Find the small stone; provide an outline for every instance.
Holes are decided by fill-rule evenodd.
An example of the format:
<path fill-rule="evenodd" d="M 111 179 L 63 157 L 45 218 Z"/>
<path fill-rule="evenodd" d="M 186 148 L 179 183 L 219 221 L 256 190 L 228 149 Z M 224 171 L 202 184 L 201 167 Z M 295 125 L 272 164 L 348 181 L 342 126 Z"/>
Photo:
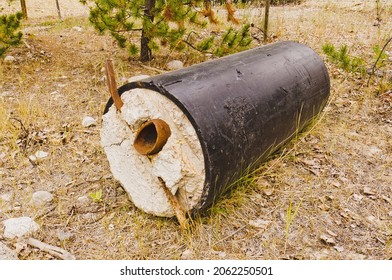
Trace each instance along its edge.
<path fill-rule="evenodd" d="M 42 151 L 37 151 L 35 154 L 35 156 L 37 160 L 41 160 L 47 157 L 48 157 L 49 153 Z"/>
<path fill-rule="evenodd" d="M 21 254 L 19 253 L 27 248 L 27 244 L 22 242 L 17 242 L 15 245 L 15 250 L 17 254 Z"/>
<path fill-rule="evenodd" d="M 12 206 L 12 208 L 14 211 L 18 211 L 21 210 L 21 204 L 17 201 L 16 200 Z"/>
<path fill-rule="evenodd" d="M 0 202 L 2 201 L 6 202 L 10 202 L 12 200 L 13 196 L 13 192 L 6 192 L 8 193 L 4 193 L 0 195 Z"/>
<path fill-rule="evenodd" d="M 18 260 L 17 253 L 11 249 L 6 246 L 6 245 L 1 242 L 0 243 L 0 260 Z"/>
<path fill-rule="evenodd" d="M 333 180 L 331 184 L 335 187 L 338 188 L 342 187 L 341 186 L 340 182 L 339 182 L 335 180 L 334 182 Z"/>
<path fill-rule="evenodd" d="M 35 205 L 36 206 L 42 206 L 51 202 L 52 202 L 53 198 L 53 196 L 50 192 L 44 191 L 38 191 L 34 193 L 33 193 L 31 201 L 31 203 Z"/>
<path fill-rule="evenodd" d="M 266 196 L 270 196 L 274 193 L 274 189 L 270 188 L 266 188 L 268 189 L 264 189 L 263 191 Z"/>
<path fill-rule="evenodd" d="M 330 251 L 327 249 L 323 249 L 320 251 L 313 252 L 310 254 L 312 254 L 314 259 L 318 260 L 322 260 L 327 259 L 330 255 Z"/>
<path fill-rule="evenodd" d="M 95 221 L 96 215 L 93 213 L 86 213 L 82 215 L 82 218 L 89 221 Z"/>
<path fill-rule="evenodd" d="M 375 195 L 376 193 L 369 187 L 364 187 L 363 193 L 366 195 Z"/>
<path fill-rule="evenodd" d="M 382 199 L 383 199 L 387 202 L 391 204 L 392 204 L 392 199 L 391 199 L 388 197 L 384 195 L 382 195 Z"/>
<path fill-rule="evenodd" d="M 188 249 L 184 251 L 181 255 L 181 259 L 184 260 L 188 260 L 193 258 L 193 254 L 194 255 L 192 250 Z"/>
<path fill-rule="evenodd" d="M 2 222 L 5 228 L 4 231 L 4 237 L 7 238 L 12 239 L 12 238 L 25 236 L 39 230 L 39 226 L 34 220 L 29 217 L 20 217 L 18 218 L 14 218 L 8 219 Z"/>
<path fill-rule="evenodd" d="M 380 226 L 380 222 L 375 216 L 371 215 L 370 215 L 366 217 L 366 220 L 375 226 Z"/>
<path fill-rule="evenodd" d="M 46 152 L 42 151 L 38 151 L 33 155 L 31 155 L 28 157 L 31 162 L 36 163 L 40 161 L 41 161 L 47 157 L 48 157 L 49 154 Z"/>
<path fill-rule="evenodd" d="M 84 29 L 82 27 L 78 26 L 74 26 L 72 29 L 76 31 L 80 32 Z"/>
<path fill-rule="evenodd" d="M 354 194 L 353 196 L 354 200 L 357 200 L 355 201 L 360 202 L 363 198 L 363 196 L 358 194 Z"/>
<path fill-rule="evenodd" d="M 170 70 L 175 70 L 182 69 L 184 66 L 182 61 L 177 60 L 174 60 L 170 61 L 167 65 L 167 69 Z"/>
<path fill-rule="evenodd" d="M 369 146 L 369 148 L 368 146 L 366 150 L 365 148 L 365 152 L 367 156 L 373 156 L 378 154 L 382 152 L 382 150 L 376 146 Z"/>
<path fill-rule="evenodd" d="M 392 211 L 390 211 L 389 213 L 388 211 L 388 216 L 392 217 Z"/>
<path fill-rule="evenodd" d="M 77 200 L 77 205 L 80 206 L 86 206 L 90 204 L 90 199 L 86 196 L 80 196 L 82 197 L 78 197 Z"/>
<path fill-rule="evenodd" d="M 346 260 L 365 260 L 366 258 L 366 256 L 362 254 L 356 253 L 348 253 L 345 257 Z"/>
<path fill-rule="evenodd" d="M 343 252 L 344 251 L 344 247 L 336 245 L 335 247 L 334 245 L 334 249 L 339 252 Z"/>
<path fill-rule="evenodd" d="M 95 126 L 97 125 L 97 121 L 93 118 L 89 116 L 88 116 L 84 118 L 82 122 L 82 125 L 85 127 L 90 127 Z"/>
<path fill-rule="evenodd" d="M 35 155 L 31 155 L 28 157 L 30 161 L 35 162 L 37 161 L 37 159 Z"/>
<path fill-rule="evenodd" d="M 57 237 L 60 241 L 64 241 L 69 239 L 73 237 L 73 234 L 71 232 L 65 231 L 59 229 L 59 230 L 56 231 L 57 235 Z"/>
<path fill-rule="evenodd" d="M 114 229 L 115 228 L 114 224 L 109 224 L 109 227 L 108 228 L 110 231 Z"/>
<path fill-rule="evenodd" d="M 11 55 L 7 56 L 4 58 L 4 62 L 10 64 L 16 61 L 16 58 L 13 56 L 9 56 Z"/>
<path fill-rule="evenodd" d="M 128 84 L 129 83 L 134 82 L 145 79 L 151 77 L 148 75 L 137 75 L 132 77 L 131 77 L 127 79 Z"/>
<path fill-rule="evenodd" d="M 266 220 L 256 219 L 258 220 L 251 220 L 249 221 L 249 225 L 250 225 L 257 228 L 266 229 L 267 227 L 271 222 L 272 221 Z"/>
<path fill-rule="evenodd" d="M 103 179 L 108 180 L 113 178 L 113 175 L 109 174 L 107 176 L 106 174 L 103 178 Z"/>
<path fill-rule="evenodd" d="M 335 245 L 336 243 L 333 237 L 330 236 L 326 234 L 322 234 L 320 237 L 320 239 L 326 243 L 326 244 L 331 245 Z"/>
<path fill-rule="evenodd" d="M 227 254 L 224 252 L 219 252 L 218 256 L 221 258 L 226 258 Z"/>
<path fill-rule="evenodd" d="M 332 231 L 328 230 L 327 229 L 327 233 L 331 236 L 333 237 L 337 237 L 337 234 Z"/>

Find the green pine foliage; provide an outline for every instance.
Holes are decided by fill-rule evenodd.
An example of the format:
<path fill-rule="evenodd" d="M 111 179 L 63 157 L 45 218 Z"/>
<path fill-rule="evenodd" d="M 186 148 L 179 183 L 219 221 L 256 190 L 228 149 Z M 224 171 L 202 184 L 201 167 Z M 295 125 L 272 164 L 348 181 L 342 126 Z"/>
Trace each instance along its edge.
<path fill-rule="evenodd" d="M 205 28 L 209 24 L 216 24 L 216 19 L 208 0 L 90 0 L 80 0 L 84 3 L 91 2 L 89 19 L 98 32 L 109 32 L 121 48 L 127 48 L 131 56 L 140 53 L 142 61 L 150 60 L 153 52 L 157 52 L 160 48 L 165 47 L 180 51 L 189 48 L 205 53 L 212 53 L 220 56 L 248 48 L 252 41 L 248 24 L 236 30 L 231 27 L 222 35 L 208 35 Z"/>
<path fill-rule="evenodd" d="M 222 56 L 229 53 L 233 53 L 235 51 L 233 50 L 238 51 L 246 49 L 251 43 L 253 39 L 250 35 L 250 24 L 246 24 L 239 30 L 234 30 L 231 26 L 227 31 L 222 38 L 220 45 L 215 51 L 216 56 Z"/>
<path fill-rule="evenodd" d="M 337 51 L 333 44 L 332 44 L 327 43 L 322 46 L 322 50 L 327 56 L 330 61 L 338 65 L 339 67 L 348 72 L 353 72 L 364 73 L 365 71 L 365 62 L 362 58 L 349 55 L 349 50 L 347 46 L 348 45 L 342 45 Z"/>
<path fill-rule="evenodd" d="M 386 52 L 381 49 L 379 45 L 375 45 L 377 46 L 373 47 L 374 55 L 374 59 L 373 57 L 374 63 L 376 63 L 376 68 L 380 68 L 386 65 L 387 60 L 388 62 L 389 57 Z"/>
<path fill-rule="evenodd" d="M 15 13 L 17 14 L 5 15 L 0 15 L 0 57 L 2 57 L 10 47 L 18 45 L 22 40 L 22 32 L 18 31 L 20 27 L 20 21 L 22 17 L 22 13 Z"/>

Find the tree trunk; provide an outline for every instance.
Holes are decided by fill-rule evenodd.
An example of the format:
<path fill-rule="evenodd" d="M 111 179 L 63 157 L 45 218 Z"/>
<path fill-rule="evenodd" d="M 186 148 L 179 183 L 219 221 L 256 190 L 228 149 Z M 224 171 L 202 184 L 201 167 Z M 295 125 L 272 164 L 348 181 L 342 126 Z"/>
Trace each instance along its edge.
<path fill-rule="evenodd" d="M 267 42 L 268 38 L 268 32 L 269 16 L 270 0 L 265 0 L 265 11 L 264 28 L 264 42 Z"/>
<path fill-rule="evenodd" d="M 152 10 L 155 5 L 156 0 L 145 0 L 143 27 L 141 37 L 141 47 L 140 60 L 143 62 L 150 61 L 152 58 L 152 51 L 148 45 L 149 45 L 150 40 L 149 29 L 148 31 L 145 23 L 149 21 L 153 23 L 154 17 L 153 13 L 152 15 Z"/>
<path fill-rule="evenodd" d="M 28 17 L 27 12 L 26 1 L 24 0 L 20 0 L 21 6 L 23 17 L 25 19 L 29 18 Z"/>

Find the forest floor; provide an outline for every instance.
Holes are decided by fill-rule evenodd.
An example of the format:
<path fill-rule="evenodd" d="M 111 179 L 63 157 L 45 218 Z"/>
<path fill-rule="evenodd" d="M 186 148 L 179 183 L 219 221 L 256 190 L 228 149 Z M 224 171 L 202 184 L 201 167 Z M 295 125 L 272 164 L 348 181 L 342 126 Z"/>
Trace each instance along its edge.
<path fill-rule="evenodd" d="M 188 65 L 212 58 L 192 53 L 157 55 L 151 63 L 143 64 L 136 59 L 128 59 L 126 51 L 118 48 L 109 35 L 98 35 L 87 21 L 88 10 L 76 1 L 60 1 L 64 20 L 58 20 L 56 8 L 32 0 L 28 2 L 29 19 L 23 23 L 24 43 L 7 53 L 17 58 L 14 63 L 0 63 L 0 196 L 0 221 L 13 217 L 30 216 L 40 225 L 40 230 L 32 236 L 46 243 L 64 248 L 80 259 L 370 259 L 392 259 L 392 43 L 386 47 L 387 56 L 367 84 L 369 75 L 348 72 L 329 62 L 322 50 L 323 44 L 347 45 L 350 55 L 363 58 L 369 71 L 375 62 L 374 46 L 382 47 L 392 35 L 392 4 L 384 0 L 378 14 L 374 1 L 322 1 L 308 0 L 299 6 L 271 7 L 271 41 L 295 40 L 306 44 L 319 53 L 326 62 L 331 78 L 331 98 L 317 122 L 265 162 L 252 177 L 237 186 L 204 215 L 195 217 L 189 230 L 181 231 L 175 218 L 161 218 L 144 213 L 133 205 L 119 183 L 112 177 L 106 156 L 100 144 L 100 128 L 102 113 L 109 96 L 102 69 L 107 58 L 113 58 L 119 86 L 129 77 L 142 74 L 155 75 L 166 71 L 165 66 L 168 61 L 178 58 Z M 19 259 L 51 259 L 56 257 L 24 244 L 23 240 L 3 238 L 0 226 L 0 241 L 17 250 Z M 54 195 L 54 201 L 46 207 L 35 207 L 30 202 L 33 193 L 40 190 L 49 191 Z M 239 9 L 240 16 L 261 27 L 262 9 Z M 97 127 L 82 127 L 82 118 L 90 115 L 98 121 Z M 48 157 L 37 163 L 28 159 L 38 151 L 48 152 Z M 103 198 L 94 201 L 91 195 L 101 192 Z M 260 38 L 262 34 L 255 29 L 253 35 Z M 12 10 L 1 0 L 6 12 Z M 261 44 L 255 39 L 254 47 Z"/>

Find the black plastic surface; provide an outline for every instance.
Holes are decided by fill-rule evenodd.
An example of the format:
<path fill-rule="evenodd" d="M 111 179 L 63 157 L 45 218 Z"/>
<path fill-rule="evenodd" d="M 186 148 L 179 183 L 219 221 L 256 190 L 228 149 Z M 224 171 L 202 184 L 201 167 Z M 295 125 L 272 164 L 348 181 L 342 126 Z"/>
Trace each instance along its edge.
<path fill-rule="evenodd" d="M 272 44 L 211 61 L 125 85 L 119 88 L 119 94 L 134 88 L 147 88 L 157 91 L 171 99 L 187 116 L 197 132 L 204 153 L 206 178 L 202 200 L 193 210 L 197 211 L 207 209 L 223 191 L 247 172 L 255 168 L 273 152 L 288 141 L 322 110 L 326 103 L 330 92 L 330 82 L 328 72 L 321 58 L 309 47 L 295 42 L 287 41 Z M 110 98 L 105 109 L 105 113 L 113 103 Z"/>

